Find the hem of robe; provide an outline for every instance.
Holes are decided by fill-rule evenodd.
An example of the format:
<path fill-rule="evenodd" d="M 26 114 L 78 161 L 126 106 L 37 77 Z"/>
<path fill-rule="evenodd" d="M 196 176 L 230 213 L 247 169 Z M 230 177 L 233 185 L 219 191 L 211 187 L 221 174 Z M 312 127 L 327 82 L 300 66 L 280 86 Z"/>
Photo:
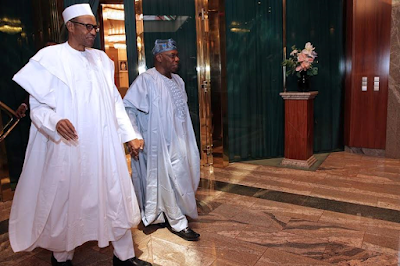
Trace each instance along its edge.
<path fill-rule="evenodd" d="M 72 248 L 67 248 L 67 250 L 60 250 L 44 245 L 36 243 L 35 243 L 28 248 L 26 249 L 12 250 L 15 252 L 33 251 L 36 248 L 41 248 L 54 252 L 67 252 L 72 251 L 76 248 L 80 246 L 81 246 L 87 242 L 92 241 L 97 241 L 97 246 L 100 248 L 104 248 L 109 246 L 110 245 L 110 241 L 115 241 L 121 238 L 124 235 L 119 236 L 119 237 L 107 240 L 99 240 L 97 236 L 89 236 L 84 238 L 80 241 L 81 243 L 76 244 L 76 246 Z M 131 229 L 127 229 L 125 232 L 129 230 Z"/>
<path fill-rule="evenodd" d="M 165 211 L 161 211 L 159 214 L 153 217 L 148 217 L 150 216 L 143 215 L 142 221 L 145 226 L 148 226 L 152 224 L 157 224 L 163 222 L 159 220 L 160 215 L 161 215 L 166 212 Z M 197 219 L 198 217 L 198 213 L 195 214 L 197 215 L 188 215 L 184 214 L 184 216 L 187 220 L 187 216 L 188 217 L 192 219 Z M 165 223 L 165 219 L 163 219 L 164 221 Z M 197 213 L 197 210 L 196 211 Z"/>

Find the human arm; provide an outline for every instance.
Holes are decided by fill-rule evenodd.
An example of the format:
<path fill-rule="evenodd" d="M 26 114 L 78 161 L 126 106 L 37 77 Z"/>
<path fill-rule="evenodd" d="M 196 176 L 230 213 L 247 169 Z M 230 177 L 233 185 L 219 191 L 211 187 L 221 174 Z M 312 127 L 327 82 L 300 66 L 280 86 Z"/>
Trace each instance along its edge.
<path fill-rule="evenodd" d="M 30 94 L 29 98 L 30 116 L 33 123 L 39 130 L 41 132 L 56 142 L 60 140 L 61 135 L 57 132 L 57 124 L 64 118 L 57 113 L 57 98 L 55 88 L 59 91 L 67 91 L 68 89 L 64 83 L 45 69 L 41 64 L 31 59 L 28 64 L 23 67 L 13 78 L 13 80 L 26 90 Z"/>
<path fill-rule="evenodd" d="M 114 94 L 116 111 L 116 116 L 118 124 L 119 129 L 118 130 L 119 132 L 123 143 L 128 142 L 135 139 L 139 139 L 141 140 L 143 139 L 141 134 L 139 130 L 138 129 L 133 127 L 125 110 L 125 108 L 121 97 L 118 91 L 115 86 L 114 90 Z"/>
<path fill-rule="evenodd" d="M 121 137 L 122 142 L 126 143 L 129 149 L 131 155 L 136 159 L 137 159 L 140 150 L 143 150 L 144 145 L 144 141 L 140 132 L 137 127 L 135 127 L 131 124 L 128 116 L 126 112 L 123 104 L 122 99 L 117 89 L 115 87 L 114 91 L 114 95 L 116 104 L 116 115 L 118 123 L 119 128 L 118 130 Z"/>
<path fill-rule="evenodd" d="M 27 96 L 17 109 L 15 112 L 16 112 L 18 118 L 20 119 L 26 116 L 25 114 L 26 112 L 29 108 L 29 95 L 27 95 Z"/>
<path fill-rule="evenodd" d="M 147 83 L 145 79 L 145 74 L 142 74 L 135 80 L 128 90 L 123 100 L 123 103 L 131 124 L 133 126 L 134 130 L 143 134 L 143 132 L 147 130 L 146 125 L 139 125 L 138 120 L 138 113 L 148 113 L 149 109 L 149 103 L 148 90 Z"/>
<path fill-rule="evenodd" d="M 30 105 L 31 109 L 30 113 L 30 117 L 34 125 L 43 133 L 52 139 L 53 141 L 58 142 L 61 138 L 57 131 L 57 125 L 62 119 L 51 107 L 45 104 L 41 103 L 35 98 L 32 95 L 30 98 Z"/>

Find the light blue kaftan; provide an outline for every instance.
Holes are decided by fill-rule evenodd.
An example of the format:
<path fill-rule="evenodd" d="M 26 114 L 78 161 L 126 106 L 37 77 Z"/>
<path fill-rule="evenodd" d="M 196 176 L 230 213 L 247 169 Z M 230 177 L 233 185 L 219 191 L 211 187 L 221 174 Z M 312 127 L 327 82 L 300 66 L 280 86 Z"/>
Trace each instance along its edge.
<path fill-rule="evenodd" d="M 187 104 L 187 97 L 183 81 L 177 74 L 172 74 L 172 79 L 163 76 L 154 67 L 139 76 L 130 87 L 123 101 L 126 109 L 133 125 L 142 135 L 145 142 L 144 150 L 139 155 L 139 160 L 132 159 L 132 178 L 142 215 L 142 221 L 146 226 L 152 223 L 164 222 L 163 212 L 167 215 L 169 221 L 186 220 L 186 215 L 192 218 L 197 218 L 198 214 L 196 205 L 195 196 L 200 177 L 200 162 L 198 150 Z M 185 228 L 176 228 L 171 224 L 175 230 L 181 230 Z"/>

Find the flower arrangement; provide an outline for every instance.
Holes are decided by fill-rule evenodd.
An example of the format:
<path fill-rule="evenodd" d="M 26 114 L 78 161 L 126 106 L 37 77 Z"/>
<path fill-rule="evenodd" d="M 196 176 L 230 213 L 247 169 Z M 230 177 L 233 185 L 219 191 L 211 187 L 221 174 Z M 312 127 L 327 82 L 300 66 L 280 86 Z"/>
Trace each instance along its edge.
<path fill-rule="evenodd" d="M 313 76 L 318 74 L 318 67 L 312 66 L 318 62 L 314 59 L 317 57 L 317 53 L 314 51 L 315 47 L 309 42 L 307 42 L 303 50 L 301 51 L 294 46 L 292 46 L 292 51 L 289 58 L 284 60 L 282 64 L 284 66 L 286 66 L 286 77 L 292 74 L 296 74 L 300 79 L 300 72 L 305 71 L 308 76 Z"/>

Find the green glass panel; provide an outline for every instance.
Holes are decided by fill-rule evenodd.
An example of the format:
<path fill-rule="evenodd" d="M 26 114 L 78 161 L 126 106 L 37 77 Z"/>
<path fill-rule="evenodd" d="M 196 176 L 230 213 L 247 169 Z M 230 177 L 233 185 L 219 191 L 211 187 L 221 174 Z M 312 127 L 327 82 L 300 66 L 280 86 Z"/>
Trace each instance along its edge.
<path fill-rule="evenodd" d="M 198 144 L 199 144 L 200 129 L 199 128 L 199 111 L 197 77 L 197 70 L 196 72 L 197 60 L 196 27 L 195 20 L 195 4 L 194 0 L 190 1 L 186 0 L 172 0 L 168 1 L 162 0 L 147 0 L 143 2 L 144 27 L 145 55 L 147 68 L 153 67 L 153 57 L 152 50 L 156 39 L 167 39 L 171 38 L 175 40 L 179 51 L 180 65 L 178 73 L 185 82 L 188 99 L 188 104 Z"/>
<path fill-rule="evenodd" d="M 306 42 L 311 42 L 316 48 L 318 55 L 318 75 L 310 78 L 311 84 L 310 89 L 320 92 L 314 100 L 314 152 L 330 151 L 343 148 L 343 112 L 345 56 L 344 51 L 344 0 L 297 0 L 295 1 L 287 1 L 287 40 L 288 54 L 291 51 L 290 46 L 295 45 L 299 48 L 303 48 Z M 287 81 L 287 87 L 289 91 L 297 91 L 296 76 L 290 76 Z"/>
<path fill-rule="evenodd" d="M 229 147 L 229 155 L 230 161 L 236 161 L 283 156 L 283 137 L 284 133 L 283 114 L 283 100 L 279 94 L 283 89 L 283 78 L 281 62 L 283 57 L 282 40 L 282 0 L 261 0 L 237 1 L 226 1 L 226 37 L 228 107 Z"/>
<path fill-rule="evenodd" d="M 135 2 L 130 0 L 124 0 L 125 24 L 126 39 L 127 51 L 128 66 L 129 84 L 132 84 L 135 79 L 138 75 L 138 57 L 137 53 L 136 34 L 136 29 L 135 6 Z"/>
<path fill-rule="evenodd" d="M 36 52 L 35 43 L 33 12 L 34 8 L 31 1 L 17 0 L 12 1 L 0 1 L 0 15 L 1 25 L 7 25 L 15 29 L 21 27 L 21 31 L 10 32 L 3 29 L 0 32 L 0 48 L 2 52 L 0 63 L 0 101 L 15 111 L 28 95 L 16 82 L 12 81 L 12 76 L 21 69 Z M 24 159 L 26 147 L 28 140 L 30 121 L 28 112 L 27 117 L 23 118 L 5 139 L 5 144 L 7 151 L 7 158 L 11 182 L 15 184 L 20 176 Z M 2 121 L 7 121 L 7 116 L 3 117 Z"/>

